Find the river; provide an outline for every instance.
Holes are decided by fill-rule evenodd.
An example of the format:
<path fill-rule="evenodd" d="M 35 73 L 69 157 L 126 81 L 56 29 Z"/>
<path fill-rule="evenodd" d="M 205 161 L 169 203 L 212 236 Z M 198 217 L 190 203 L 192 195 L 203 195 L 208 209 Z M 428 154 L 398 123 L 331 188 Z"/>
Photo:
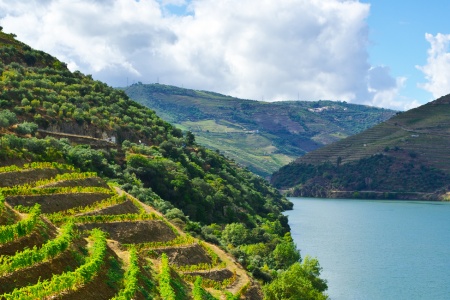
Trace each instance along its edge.
<path fill-rule="evenodd" d="M 327 293 L 332 300 L 367 299 L 450 299 L 450 203 L 435 202 L 364 200 L 289 198 L 294 204 L 294 210 L 285 212 L 288 216 L 293 238 L 301 252 L 302 258 L 306 255 L 317 257 L 323 270 L 321 277 L 327 279 L 329 287 Z"/>

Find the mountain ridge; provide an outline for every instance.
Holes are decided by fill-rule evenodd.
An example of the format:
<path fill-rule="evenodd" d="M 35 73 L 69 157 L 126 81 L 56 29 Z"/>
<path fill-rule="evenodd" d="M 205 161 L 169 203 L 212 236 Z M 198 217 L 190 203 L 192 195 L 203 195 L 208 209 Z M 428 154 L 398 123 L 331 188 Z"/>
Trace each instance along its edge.
<path fill-rule="evenodd" d="M 446 150 L 449 145 L 450 129 L 449 131 L 450 94 L 414 109 L 399 114 L 392 118 L 361 133 L 307 154 L 274 174 L 272 183 L 280 189 L 290 189 L 292 195 L 304 195 L 328 197 L 363 197 L 410 199 L 441 200 L 447 199 L 448 185 L 450 173 L 450 157 Z M 324 187 L 319 189 L 319 182 Z M 352 174 L 353 178 L 349 178 L 348 174 Z M 312 173 L 318 171 L 317 176 Z"/>
<path fill-rule="evenodd" d="M 138 83 L 122 89 L 133 99 L 154 110 L 165 119 L 180 129 L 193 132 L 199 143 L 212 149 L 217 150 L 259 175 L 267 177 L 273 172 L 297 157 L 324 145 L 361 131 L 391 117 L 396 111 L 346 103 L 341 101 L 293 101 L 265 102 L 241 99 L 212 92 L 193 90 L 161 84 L 146 84 Z"/>

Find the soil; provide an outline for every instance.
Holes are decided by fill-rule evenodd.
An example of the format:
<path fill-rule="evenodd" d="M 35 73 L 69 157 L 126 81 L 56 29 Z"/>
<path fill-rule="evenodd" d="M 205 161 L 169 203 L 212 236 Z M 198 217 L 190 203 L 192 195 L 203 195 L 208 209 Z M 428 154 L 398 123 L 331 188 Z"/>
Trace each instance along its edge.
<path fill-rule="evenodd" d="M 191 265 L 196 265 L 201 263 L 210 264 L 213 262 L 207 253 L 200 245 L 196 244 L 192 244 L 192 245 L 176 247 L 171 247 L 153 250 L 159 254 L 166 253 L 168 257 L 170 264 L 175 264 L 180 266 Z"/>
<path fill-rule="evenodd" d="M 19 205 L 28 206 L 32 206 L 38 202 L 41 206 L 41 213 L 51 213 L 65 210 L 77 207 L 90 205 L 95 202 L 103 200 L 107 198 L 111 197 L 111 195 L 102 193 L 77 193 L 73 194 L 60 194 L 44 195 L 10 196 L 5 199 L 12 207 Z"/>
<path fill-rule="evenodd" d="M 34 182 L 39 180 L 48 179 L 55 177 L 56 175 L 71 172 L 67 170 L 53 169 L 34 169 L 32 170 L 27 170 L 15 172 L 0 173 L 0 187 L 5 187 L 24 184 Z"/>
<path fill-rule="evenodd" d="M 98 187 L 109 188 L 109 187 L 105 181 L 104 181 L 100 178 L 96 177 L 92 177 L 92 178 L 79 179 L 73 180 L 68 180 L 60 181 L 41 186 L 40 185 L 41 188 L 56 187 L 79 187 L 77 186 L 86 187 Z"/>
<path fill-rule="evenodd" d="M 226 268 L 225 269 L 202 271 L 188 272 L 184 272 L 184 274 L 190 275 L 196 277 L 196 276 L 200 276 L 204 278 L 216 281 L 223 281 L 227 279 L 232 277 L 234 275 L 233 272 Z"/>
<path fill-rule="evenodd" d="M 100 223 L 93 223 L 85 224 L 78 226 L 82 230 L 90 230 L 94 228 L 98 228 L 108 233 L 110 238 L 124 244 L 134 244 L 150 242 L 160 242 L 169 241 L 177 237 L 175 234 L 163 221 L 157 220 L 150 221 L 140 221 L 134 222 L 128 221 L 122 222 Z"/>
<path fill-rule="evenodd" d="M 78 215 L 116 215 L 132 213 L 139 213 L 139 210 L 131 201 L 127 200 L 125 202 L 98 210 L 85 213 Z"/>
<path fill-rule="evenodd" d="M 0 213 L 0 225 L 9 225 L 14 223 L 18 221 L 19 219 L 18 215 L 17 215 L 7 206 L 5 206 L 5 210 L 4 211 Z"/>
<path fill-rule="evenodd" d="M 251 285 L 248 289 L 244 294 L 244 299 L 249 300 L 262 300 L 264 297 L 263 293 L 260 286 L 254 282 L 253 281 Z"/>

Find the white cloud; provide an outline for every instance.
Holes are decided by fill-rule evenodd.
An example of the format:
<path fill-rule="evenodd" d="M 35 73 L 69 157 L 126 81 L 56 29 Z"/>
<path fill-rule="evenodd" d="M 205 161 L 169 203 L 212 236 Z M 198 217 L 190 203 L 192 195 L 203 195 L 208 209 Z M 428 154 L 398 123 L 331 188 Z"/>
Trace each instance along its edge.
<path fill-rule="evenodd" d="M 427 64 L 424 66 L 417 66 L 417 68 L 423 72 L 428 82 L 418 86 L 433 94 L 434 97 L 437 98 L 450 93 L 450 51 L 449 47 L 450 41 L 450 34 L 443 34 L 439 33 L 435 36 L 428 33 L 425 36 L 426 40 L 431 44 L 428 54 Z"/>
<path fill-rule="evenodd" d="M 402 107 L 404 99 L 396 99 L 397 94 L 402 85 L 402 78 L 394 79 L 384 67 L 372 67 L 368 62 L 368 28 L 366 21 L 371 5 L 349 0 L 286 0 L 282 1 L 260 0 L 118 0 L 104 1 L 80 0 L 76 1 L 62 0 L 34 1 L 25 5 L 22 1 L 0 0 L 0 24 L 8 31 L 16 33 L 20 39 L 34 47 L 46 51 L 68 63 L 70 67 L 76 68 L 114 86 L 125 86 L 128 77 L 131 81 L 155 82 L 157 78 L 163 83 L 219 92 L 243 98 L 273 100 L 304 99 L 312 100 L 325 99 L 340 100 L 389 107 Z M 166 13 L 166 5 L 187 6 L 192 15 L 182 16 Z"/>

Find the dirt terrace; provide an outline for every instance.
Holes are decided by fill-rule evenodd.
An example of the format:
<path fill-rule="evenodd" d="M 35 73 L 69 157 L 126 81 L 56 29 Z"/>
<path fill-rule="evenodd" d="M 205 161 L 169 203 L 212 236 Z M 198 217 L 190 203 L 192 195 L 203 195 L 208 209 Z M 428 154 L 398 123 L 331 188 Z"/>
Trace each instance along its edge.
<path fill-rule="evenodd" d="M 45 179 L 49 179 L 55 177 L 56 175 L 71 172 L 67 170 L 53 169 L 34 169 L 30 170 L 27 170 L 15 172 L 0 173 L 0 187 L 6 187 L 34 182 Z"/>
<path fill-rule="evenodd" d="M 100 223 L 95 223 L 83 224 L 79 226 L 79 230 L 90 230 L 94 228 L 98 228 L 108 233 L 110 238 L 124 244 L 136 244 L 150 242 L 163 242 L 172 240 L 177 237 L 170 227 L 162 221 L 158 220 L 154 220 L 150 221 L 140 221 L 134 222 L 128 221 L 122 222 Z"/>
<path fill-rule="evenodd" d="M 200 245 L 196 244 L 191 244 L 193 245 L 174 247 L 170 247 L 153 250 L 159 254 L 166 253 L 168 257 L 170 264 L 175 264 L 179 266 L 194 265 L 200 264 L 202 263 L 207 264 L 211 264 L 212 260 L 206 252 Z"/>
<path fill-rule="evenodd" d="M 111 206 L 101 209 L 81 214 L 78 215 L 84 215 L 116 215 L 133 213 L 134 214 L 139 213 L 139 209 L 130 201 L 128 200 L 124 202 L 116 205 Z"/>
<path fill-rule="evenodd" d="M 75 193 L 73 194 L 63 194 L 41 195 L 30 195 L 10 196 L 6 198 L 6 201 L 12 206 L 22 205 L 27 207 L 32 206 L 37 203 L 41 205 L 41 213 L 52 213 L 69 209 L 82 206 L 87 206 L 110 197 L 112 195 L 101 193 Z"/>

